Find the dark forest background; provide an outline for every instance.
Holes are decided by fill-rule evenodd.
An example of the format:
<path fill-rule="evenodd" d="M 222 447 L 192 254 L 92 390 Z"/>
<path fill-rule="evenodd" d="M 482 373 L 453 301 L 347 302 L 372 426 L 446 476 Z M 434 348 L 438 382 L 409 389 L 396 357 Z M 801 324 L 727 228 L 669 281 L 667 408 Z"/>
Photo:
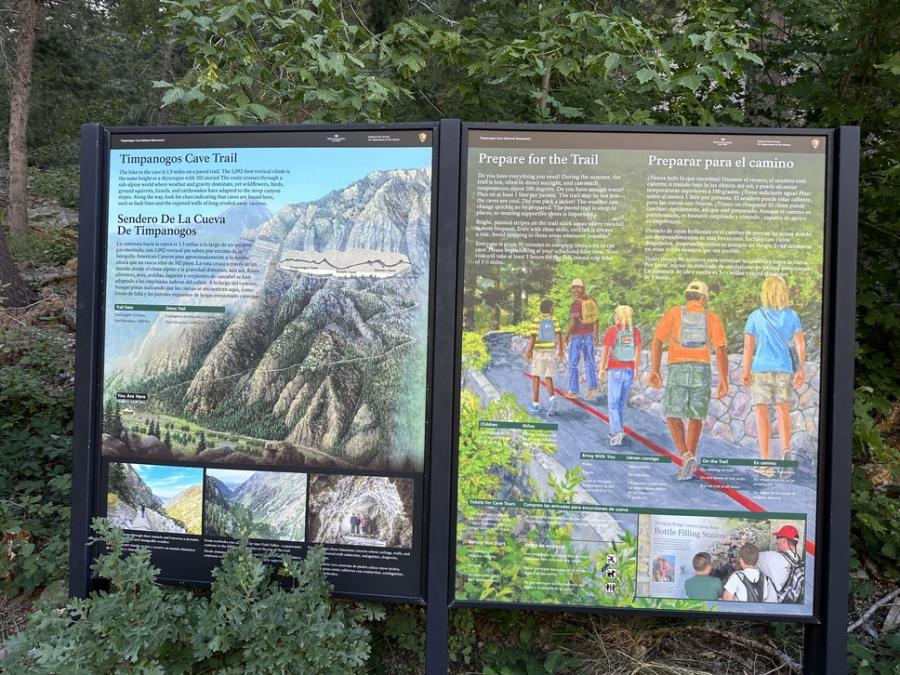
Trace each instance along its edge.
<path fill-rule="evenodd" d="M 79 126 L 88 120 L 109 125 L 245 124 L 320 121 L 395 121 L 458 117 L 469 120 L 638 124 L 832 127 L 858 124 L 862 129 L 857 314 L 838 319 L 857 324 L 850 663 L 854 672 L 896 673 L 900 667 L 898 580 L 900 573 L 900 315 L 900 4 L 893 0 L 650 0 L 532 2 L 508 0 L 235 0 L 6 0 L 0 7 L 0 133 L 8 153 L 0 153 L 0 390 L 0 576 L 1 638 L 19 630 L 37 595 L 59 602 L 64 592 L 71 422 L 78 185 Z M 788 672 L 795 666 L 802 643 L 797 625 L 716 624 L 712 629 L 679 623 L 507 613 L 456 611 L 452 655 L 459 672 L 629 672 L 700 672 L 698 653 L 706 672 L 724 672 L 729 659 L 745 672 Z M 424 634 L 420 610 L 399 607 L 376 630 L 370 672 L 404 672 L 389 656 L 398 653 L 415 673 Z M 512 298 L 482 298 L 486 304 L 511 302 Z"/>

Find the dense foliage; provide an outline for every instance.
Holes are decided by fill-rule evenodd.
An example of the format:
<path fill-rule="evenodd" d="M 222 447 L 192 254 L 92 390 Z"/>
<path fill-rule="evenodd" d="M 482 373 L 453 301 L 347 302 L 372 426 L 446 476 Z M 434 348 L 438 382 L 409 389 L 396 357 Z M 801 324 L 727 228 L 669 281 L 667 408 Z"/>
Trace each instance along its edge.
<path fill-rule="evenodd" d="M 77 125 L 90 119 L 110 124 L 431 119 L 452 116 L 483 120 L 795 126 L 861 125 L 862 131 L 853 504 L 853 612 L 858 613 L 897 582 L 900 533 L 900 317 L 900 258 L 895 254 L 900 233 L 900 4 L 893 0 L 727 0 L 603 3 L 575 0 L 535 3 L 501 0 L 363 1 L 224 0 L 122 0 L 86 3 L 48 2 L 36 49 L 30 132 L 33 190 L 73 206 L 77 197 Z M 27 328 L 8 320 L 0 339 L 0 492 L 0 582 L 5 593 L 29 593 L 64 574 L 71 397 L 71 346 L 54 330 Z M 851 644 L 851 664 L 861 672 L 891 672 L 897 665 L 897 639 L 878 636 Z M 476 633 L 493 635 L 497 622 L 471 612 L 454 613 L 461 640 L 454 653 L 471 655 Z M 72 247 L 48 247 L 38 235 L 13 245 L 20 262 L 40 257 L 44 264 L 62 264 Z M 399 611 L 382 637 L 386 654 L 422 624 Z M 481 659 L 488 668 L 518 670 L 546 660 L 511 654 Z M 483 368 L 488 357 L 476 333 L 465 336 L 471 368 Z M 14 13 L 3 12 L 0 62 L 12 53 Z M 477 319 L 515 325 L 513 315 Z M 0 93 L 0 111 L 6 116 L 6 86 Z M 529 650 L 531 637 L 515 647 Z"/>
<path fill-rule="evenodd" d="M 323 550 L 315 549 L 300 564 L 285 558 L 280 571 L 289 589 L 272 576 L 272 568 L 251 553 L 246 535 L 224 555 L 208 595 L 165 588 L 155 583 L 159 570 L 151 566 L 149 552 L 143 550 L 124 557 L 125 534 L 97 520 L 94 528 L 108 549 L 93 566 L 97 573 L 110 581 L 110 591 L 98 592 L 85 599 L 73 599 L 62 611 L 49 606 L 31 615 L 27 629 L 8 641 L 3 667 L 10 672 L 55 673 L 110 673 L 125 670 L 147 673 L 324 673 L 357 673 L 369 654 L 369 632 L 360 622 L 380 616 L 379 610 L 357 605 L 332 605 L 328 600 L 331 590 L 322 570 Z"/>

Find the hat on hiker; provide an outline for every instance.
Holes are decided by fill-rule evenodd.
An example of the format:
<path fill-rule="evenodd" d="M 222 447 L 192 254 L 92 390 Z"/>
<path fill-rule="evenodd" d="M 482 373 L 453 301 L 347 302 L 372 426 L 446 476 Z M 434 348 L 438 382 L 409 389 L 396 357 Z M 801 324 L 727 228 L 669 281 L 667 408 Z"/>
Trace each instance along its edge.
<path fill-rule="evenodd" d="M 690 292 L 694 292 L 699 293 L 704 296 L 708 297 L 708 288 L 707 284 L 703 282 L 698 280 L 694 280 L 689 284 L 685 290 L 685 293 Z"/>
<path fill-rule="evenodd" d="M 578 278 L 575 278 L 570 285 L 570 289 L 572 287 L 579 287 L 584 288 L 584 283 L 582 279 Z"/>
<path fill-rule="evenodd" d="M 797 529 L 793 526 L 789 525 L 785 525 L 781 527 L 779 531 L 772 534 L 778 538 L 785 538 L 795 540 L 799 540 L 799 533 Z"/>

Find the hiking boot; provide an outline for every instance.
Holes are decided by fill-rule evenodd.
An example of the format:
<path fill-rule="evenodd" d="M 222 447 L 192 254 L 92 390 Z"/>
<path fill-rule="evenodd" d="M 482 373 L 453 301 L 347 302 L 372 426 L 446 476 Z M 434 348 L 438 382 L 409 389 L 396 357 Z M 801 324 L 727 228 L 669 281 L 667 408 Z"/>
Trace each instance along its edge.
<path fill-rule="evenodd" d="M 548 416 L 554 416 L 558 414 L 559 406 L 559 402 L 555 395 L 554 397 L 550 397 L 548 411 Z"/>
<path fill-rule="evenodd" d="M 677 478 L 680 481 L 689 480 L 693 478 L 693 471 L 696 463 L 695 456 L 689 453 L 682 457 L 682 465 L 678 473 Z"/>
<path fill-rule="evenodd" d="M 528 408 L 528 412 L 532 414 L 538 414 L 542 411 L 541 410 L 539 403 L 533 402 L 529 404 Z"/>
<path fill-rule="evenodd" d="M 563 396 L 570 400 L 573 400 L 578 398 L 578 392 L 567 391 L 564 391 L 560 392 Z"/>
<path fill-rule="evenodd" d="M 757 466 L 753 468 L 754 472 L 763 477 L 768 478 L 775 478 L 775 468 L 768 466 Z"/>
<path fill-rule="evenodd" d="M 609 444 L 612 446 L 621 446 L 624 438 L 624 433 L 620 432 L 615 434 L 610 434 L 609 439 Z"/>
<path fill-rule="evenodd" d="M 596 401 L 599 395 L 599 389 L 595 388 L 589 388 L 585 395 L 585 400 L 592 402 Z"/>
<path fill-rule="evenodd" d="M 792 467 L 783 466 L 780 470 L 779 475 L 782 479 L 791 477 L 792 472 Z M 789 449 L 785 449 L 782 454 L 781 460 L 786 462 L 792 460 L 792 454 Z"/>

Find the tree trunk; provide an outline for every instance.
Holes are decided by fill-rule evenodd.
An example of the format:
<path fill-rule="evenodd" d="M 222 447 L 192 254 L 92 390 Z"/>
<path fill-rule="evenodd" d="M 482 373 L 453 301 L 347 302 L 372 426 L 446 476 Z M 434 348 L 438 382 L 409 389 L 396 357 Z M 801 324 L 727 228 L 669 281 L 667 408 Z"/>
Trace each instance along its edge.
<path fill-rule="evenodd" d="M 36 300 L 36 295 L 22 278 L 17 269 L 10 253 L 4 233 L 0 228 L 0 305 L 8 307 L 18 307 L 26 305 Z"/>
<path fill-rule="evenodd" d="M 8 135 L 9 159 L 9 176 L 7 221 L 10 233 L 22 233 L 28 230 L 27 201 L 27 186 L 28 164 L 26 139 L 32 78 L 32 65 L 40 5 L 37 0 L 18 0 L 19 24 L 15 63 L 10 85 L 10 117 Z"/>

